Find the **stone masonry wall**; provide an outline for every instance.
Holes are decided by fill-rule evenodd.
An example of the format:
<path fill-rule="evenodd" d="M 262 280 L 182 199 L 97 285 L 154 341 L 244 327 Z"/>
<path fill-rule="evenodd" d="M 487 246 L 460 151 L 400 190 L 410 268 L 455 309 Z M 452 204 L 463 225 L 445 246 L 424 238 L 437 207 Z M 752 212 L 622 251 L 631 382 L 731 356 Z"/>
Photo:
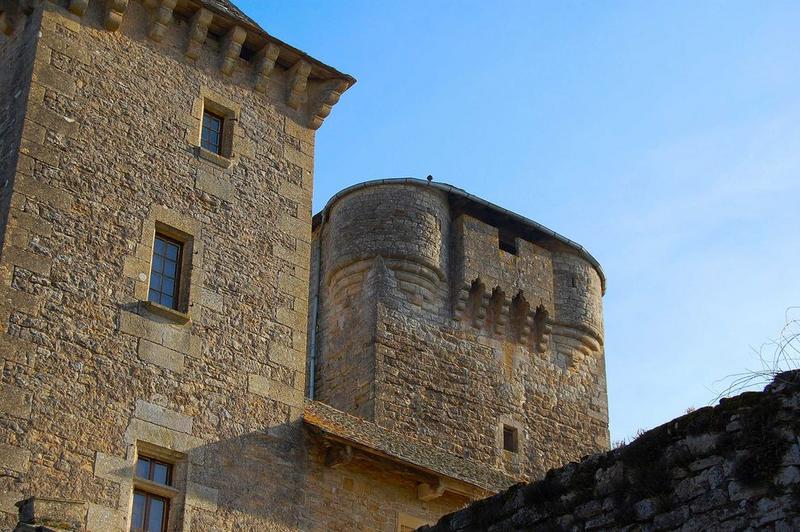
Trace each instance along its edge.
<path fill-rule="evenodd" d="M 598 454 L 549 472 L 543 480 L 527 485 L 522 484 L 442 518 L 436 525 L 419 529 L 426 532 L 493 530 L 796 530 L 800 527 L 800 371 L 779 374 L 764 392 L 748 392 L 733 398 L 721 400 L 719 406 L 702 408 L 645 433 L 628 445 L 605 454 Z"/>
<path fill-rule="evenodd" d="M 314 236 L 322 249 L 317 348 L 317 398 L 357 415 L 364 415 L 350 401 L 367 385 L 374 396 L 370 419 L 383 426 L 472 461 L 488 464 L 517 479 L 531 479 L 542 475 L 549 469 L 609 447 L 602 329 L 600 276 L 586 260 L 557 248 L 553 251 L 518 237 L 516 255 L 498 248 L 499 228 L 457 210 L 445 192 L 425 183 L 384 180 L 351 189 L 330 203 Z M 503 426 L 518 430 L 519 449 L 515 452 L 503 450 Z M 554 271 L 574 273 L 567 285 L 556 279 Z M 351 349 L 354 331 L 367 349 Z"/>
<path fill-rule="evenodd" d="M 0 38 L 7 41 L 0 49 L 0 64 L 4 66 L 0 71 L 0 109 L 0 254 L 3 248 L 11 198 L 24 120 L 25 111 L 38 36 L 39 21 L 42 11 L 40 7 L 28 15 L 20 13 L 8 13 L 9 21 L 9 35 Z"/>
<path fill-rule="evenodd" d="M 289 80 L 286 70 L 275 71 L 266 95 L 252 91 L 253 68 L 237 56 L 230 77 L 219 72 L 224 40 L 210 33 L 196 62 L 185 57 L 190 21 L 175 15 L 160 43 L 147 38 L 153 18 L 141 2 L 129 2 L 118 31 L 106 30 L 110 3 L 91 1 L 82 20 L 55 4 L 45 3 L 17 169 L 6 241 L 2 255 L 3 289 L 11 295 L 0 325 L 3 366 L 0 388 L 0 475 L 2 529 L 11 528 L 18 518 L 13 502 L 32 495 L 86 500 L 89 530 L 128 530 L 133 459 L 144 443 L 173 452 L 182 466 L 170 529 L 197 523 L 196 529 L 293 529 L 303 517 L 297 501 L 303 501 L 305 471 L 298 447 L 305 375 L 306 327 L 314 133 L 304 125 L 304 116 L 284 103 Z M 192 236 L 189 306 L 183 317 L 155 313 L 144 303 L 154 228 L 163 224 Z M 197 129 L 200 97 L 208 97 L 238 112 L 230 164 L 201 158 L 191 142 Z M 262 440 L 247 436 L 287 427 Z"/>

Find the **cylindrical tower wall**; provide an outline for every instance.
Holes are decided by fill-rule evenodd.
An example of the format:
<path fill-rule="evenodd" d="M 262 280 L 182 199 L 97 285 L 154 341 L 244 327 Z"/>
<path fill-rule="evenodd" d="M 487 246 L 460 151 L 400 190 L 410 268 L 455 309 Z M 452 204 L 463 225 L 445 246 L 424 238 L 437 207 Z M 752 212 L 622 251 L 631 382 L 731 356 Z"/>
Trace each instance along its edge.
<path fill-rule="evenodd" d="M 328 279 L 342 268 L 359 261 L 377 256 L 414 262 L 431 269 L 442 280 L 447 269 L 449 222 L 449 209 L 446 195 L 438 189 L 406 184 L 388 184 L 368 187 L 350 192 L 332 205 L 325 223 L 326 227 L 325 272 Z"/>

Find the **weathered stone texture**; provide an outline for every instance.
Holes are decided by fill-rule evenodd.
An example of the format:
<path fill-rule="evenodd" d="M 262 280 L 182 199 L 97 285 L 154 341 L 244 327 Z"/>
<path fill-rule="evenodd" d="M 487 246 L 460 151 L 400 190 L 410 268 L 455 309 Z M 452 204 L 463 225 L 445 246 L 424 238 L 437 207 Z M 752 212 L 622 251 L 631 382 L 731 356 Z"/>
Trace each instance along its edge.
<path fill-rule="evenodd" d="M 316 339 L 316 399 L 462 457 L 486 463 L 518 479 L 537 478 L 549 469 L 608 447 L 607 411 L 602 329 L 600 272 L 584 257 L 582 249 L 570 247 L 516 221 L 505 219 L 498 208 L 477 204 L 460 191 L 416 180 L 384 180 L 353 187 L 334 198 L 317 220 L 314 243 L 320 248 L 312 264 L 312 298 L 319 298 Z M 502 425 L 519 428 L 520 451 L 516 453 L 503 450 Z M 515 253 L 500 249 L 500 232 L 510 230 L 515 237 Z M 567 285 L 560 278 L 570 276 Z"/>
<path fill-rule="evenodd" d="M 20 143 L 23 138 L 33 138 L 43 136 L 44 130 L 30 122 L 25 122 L 25 106 L 30 88 L 31 74 L 37 49 L 38 31 L 41 7 L 26 15 L 19 13 L 10 14 L 6 13 L 6 17 L 14 17 L 14 25 L 10 28 L 11 34 L 0 38 L 5 40 L 0 48 L 0 63 L 3 67 L 0 71 L 0 116 L 0 250 L 3 249 L 10 209 L 11 197 L 14 186 L 16 168 Z"/>
<path fill-rule="evenodd" d="M 522 484 L 442 518 L 436 525 L 419 529 L 426 532 L 489 530 L 763 530 L 797 530 L 800 525 L 800 432 L 800 371 L 779 374 L 763 393 L 748 392 L 678 418 L 643 434 L 627 446 L 549 471 L 545 479 L 526 485 Z"/>

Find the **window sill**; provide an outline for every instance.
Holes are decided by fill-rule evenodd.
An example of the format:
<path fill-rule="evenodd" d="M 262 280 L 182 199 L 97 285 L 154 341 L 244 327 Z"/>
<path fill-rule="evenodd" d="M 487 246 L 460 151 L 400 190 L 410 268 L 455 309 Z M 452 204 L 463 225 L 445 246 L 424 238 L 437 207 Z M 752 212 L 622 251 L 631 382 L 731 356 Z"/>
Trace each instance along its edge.
<path fill-rule="evenodd" d="M 224 168 L 228 168 L 232 165 L 233 161 L 232 159 L 212 152 L 201 147 L 197 147 L 197 154 L 199 158 L 206 160 L 213 163 L 218 166 Z"/>
<path fill-rule="evenodd" d="M 147 301 L 143 303 L 147 310 L 155 314 L 159 315 L 179 324 L 187 324 L 191 319 L 189 314 L 151 301 Z"/>
<path fill-rule="evenodd" d="M 173 487 L 137 477 L 133 479 L 134 488 L 166 498 L 173 498 L 179 494 L 180 492 Z"/>

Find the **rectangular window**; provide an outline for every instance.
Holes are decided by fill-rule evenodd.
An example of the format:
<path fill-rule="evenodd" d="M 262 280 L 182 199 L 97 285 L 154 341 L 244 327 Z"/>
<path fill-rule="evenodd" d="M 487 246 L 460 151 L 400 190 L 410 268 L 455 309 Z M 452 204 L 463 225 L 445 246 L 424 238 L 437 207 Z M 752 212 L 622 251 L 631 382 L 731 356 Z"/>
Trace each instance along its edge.
<path fill-rule="evenodd" d="M 504 230 L 500 229 L 499 232 L 499 249 L 513 255 L 517 255 L 518 251 L 515 235 Z"/>
<path fill-rule="evenodd" d="M 517 428 L 505 425 L 503 427 L 503 446 L 504 450 L 517 453 L 518 449 L 518 432 Z"/>
<path fill-rule="evenodd" d="M 182 258 L 183 244 L 160 233 L 155 234 L 148 299 L 152 302 L 174 309 L 178 309 L 180 280 L 181 270 L 180 266 Z"/>
<path fill-rule="evenodd" d="M 170 499 L 138 487 L 134 492 L 133 509 L 131 523 L 131 532 L 163 532 L 167 530 Z M 172 465 L 150 457 L 139 456 L 136 465 L 136 478 L 160 485 L 171 486 L 172 482 Z"/>
<path fill-rule="evenodd" d="M 167 529 L 169 505 L 169 499 L 145 492 L 139 490 L 135 490 L 131 526 L 131 532 L 165 532 Z"/>
<path fill-rule="evenodd" d="M 224 120 L 221 116 L 215 114 L 205 109 L 203 113 L 201 140 L 201 147 L 215 154 L 222 154 L 222 140 Z"/>

